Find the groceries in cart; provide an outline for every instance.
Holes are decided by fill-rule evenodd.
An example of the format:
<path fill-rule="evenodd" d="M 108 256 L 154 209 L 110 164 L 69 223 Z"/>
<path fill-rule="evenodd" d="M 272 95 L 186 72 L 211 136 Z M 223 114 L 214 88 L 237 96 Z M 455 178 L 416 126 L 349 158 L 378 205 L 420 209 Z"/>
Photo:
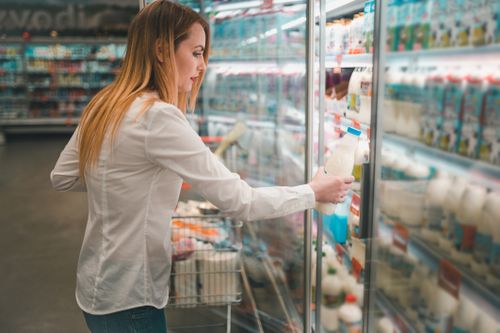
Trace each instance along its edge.
<path fill-rule="evenodd" d="M 170 306 L 181 307 L 193 307 L 201 305 L 225 305 L 239 302 L 241 298 L 240 273 L 240 256 L 241 242 L 238 237 L 238 229 L 242 226 L 234 221 L 223 216 L 217 215 L 218 211 L 215 206 L 207 202 L 188 201 L 179 203 L 175 216 L 171 222 L 172 255 L 173 265 L 171 284 L 172 288 L 170 300 Z"/>

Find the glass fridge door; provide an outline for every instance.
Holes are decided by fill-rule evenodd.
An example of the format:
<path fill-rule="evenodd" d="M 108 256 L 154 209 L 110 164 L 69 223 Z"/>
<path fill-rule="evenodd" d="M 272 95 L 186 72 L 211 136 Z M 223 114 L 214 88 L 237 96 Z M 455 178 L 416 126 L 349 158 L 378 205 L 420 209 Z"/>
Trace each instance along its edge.
<path fill-rule="evenodd" d="M 353 190 L 349 193 L 344 202 L 332 207 L 317 206 L 314 215 L 316 241 L 313 247 L 313 273 L 312 285 L 314 301 L 314 327 L 316 332 L 361 332 L 365 317 L 363 310 L 366 306 L 365 292 L 368 288 L 368 278 L 367 250 L 369 232 L 368 223 L 361 223 L 368 218 L 362 207 L 368 203 L 370 180 L 369 164 L 370 159 L 373 77 L 374 64 L 373 47 L 375 24 L 375 1 L 339 1 L 329 0 L 319 2 L 319 28 L 318 71 L 319 83 L 316 87 L 319 102 L 314 114 L 315 142 L 315 161 L 316 167 L 324 165 L 327 172 L 339 176 L 355 175 Z"/>
<path fill-rule="evenodd" d="M 498 22 L 499 1 L 393 1 L 384 2 L 381 48 L 381 57 L 385 62 L 379 78 L 376 142 L 377 146 L 375 193 L 376 206 L 374 222 L 373 271 L 370 298 L 372 327 L 382 327 L 386 332 L 498 332 L 500 313 L 499 231 L 500 227 L 500 54 Z"/>
<path fill-rule="evenodd" d="M 204 121 L 201 130 L 205 136 L 223 138 L 222 148 L 216 151 L 224 160 L 227 166 L 254 187 L 278 185 L 297 185 L 305 183 L 306 125 L 306 1 L 235 1 L 225 3 L 215 2 L 203 5 L 210 19 L 212 35 L 212 50 L 203 90 L 201 116 Z M 242 280 L 244 288 L 241 306 L 233 307 L 233 326 L 245 323 L 247 330 L 254 332 L 302 332 L 305 325 L 305 262 L 304 258 L 306 234 L 304 214 L 302 212 L 277 219 L 247 223 L 243 225 Z"/>

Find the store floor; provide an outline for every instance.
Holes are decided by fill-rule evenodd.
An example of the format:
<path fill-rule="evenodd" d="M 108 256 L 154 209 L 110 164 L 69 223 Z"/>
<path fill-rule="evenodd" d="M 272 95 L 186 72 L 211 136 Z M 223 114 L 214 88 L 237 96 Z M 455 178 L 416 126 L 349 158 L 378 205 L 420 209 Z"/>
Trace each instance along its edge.
<path fill-rule="evenodd" d="M 59 154 L 69 137 L 65 135 L 16 135 L 7 137 L 7 144 L 0 147 L 0 288 L 0 331 L 11 333 L 69 333 L 88 332 L 74 296 L 77 259 L 84 231 L 87 213 L 85 193 L 59 193 L 53 190 L 50 184 L 49 174 Z M 190 324 L 211 325 L 225 323 L 225 308 L 201 308 L 182 310 L 167 310 L 167 318 L 170 328 L 169 332 L 207 332 L 214 333 L 226 331 L 224 327 L 207 327 L 199 329 L 178 329 L 174 328 Z M 234 319 L 232 332 L 251 332 L 253 324 L 243 317 L 233 314 Z"/>

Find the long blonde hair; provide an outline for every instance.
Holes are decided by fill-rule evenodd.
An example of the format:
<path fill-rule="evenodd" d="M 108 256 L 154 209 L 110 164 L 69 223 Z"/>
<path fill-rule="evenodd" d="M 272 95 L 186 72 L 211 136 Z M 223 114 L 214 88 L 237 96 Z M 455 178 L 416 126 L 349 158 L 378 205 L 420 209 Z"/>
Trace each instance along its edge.
<path fill-rule="evenodd" d="M 160 100 L 175 105 L 185 113 L 188 103 L 188 94 L 178 92 L 178 81 L 174 54 L 179 44 L 188 37 L 188 31 L 194 23 L 199 23 L 205 31 L 206 42 L 204 56 L 205 65 L 207 64 L 210 44 L 210 38 L 209 25 L 202 16 L 186 6 L 166 0 L 157 0 L 140 11 L 133 20 L 129 28 L 127 47 L 121 70 L 114 81 L 95 95 L 84 109 L 79 126 L 79 164 L 80 176 L 84 178 L 86 167 L 93 167 L 97 163 L 106 134 L 110 131 L 112 143 L 123 118 L 133 101 L 143 92 L 156 91 Z M 197 96 L 205 73 L 202 71 L 194 83 L 189 98 L 190 109 L 194 110 Z M 154 103 L 156 99 L 149 99 L 143 107 L 145 111 Z M 158 61 L 157 54 L 157 48 L 161 49 L 162 62 Z"/>

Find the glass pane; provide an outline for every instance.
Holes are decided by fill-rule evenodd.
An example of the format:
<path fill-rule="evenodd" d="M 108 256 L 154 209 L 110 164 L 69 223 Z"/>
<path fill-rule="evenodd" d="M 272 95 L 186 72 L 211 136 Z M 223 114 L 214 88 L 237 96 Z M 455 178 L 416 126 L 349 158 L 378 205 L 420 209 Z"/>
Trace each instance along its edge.
<path fill-rule="evenodd" d="M 316 135 L 316 156 L 323 154 L 326 171 L 337 176 L 345 176 L 354 175 L 356 180 L 351 191 L 342 203 L 328 207 L 324 205 L 318 206 L 315 214 L 316 228 L 323 231 L 323 238 L 319 233 L 313 251 L 313 272 L 313 279 L 317 276 L 319 281 L 313 280 L 313 297 L 317 295 L 321 298 L 315 300 L 315 308 L 320 310 L 319 331 L 328 332 L 361 330 L 363 320 L 362 311 L 364 301 L 366 237 L 360 225 L 361 199 L 364 195 L 361 184 L 363 178 L 362 169 L 369 159 L 372 85 L 374 12 L 374 1 L 331 1 L 325 2 L 326 12 L 326 24 L 319 29 L 324 30 L 325 66 L 325 84 L 317 94 L 323 100 L 315 114 L 315 129 L 319 132 L 320 125 L 324 132 L 323 140 Z M 318 310 L 315 314 L 317 323 Z"/>
<path fill-rule="evenodd" d="M 497 42 L 498 31 L 482 28 L 497 26 L 498 1 L 420 1 L 389 1 L 383 27 L 388 35 L 385 43 L 386 55 L 385 86 L 380 92 L 384 108 L 379 111 L 383 120 L 380 173 L 377 180 L 379 216 L 377 223 L 379 240 L 377 250 L 376 303 L 386 317 L 384 325 L 396 327 L 399 331 L 436 332 L 452 331 L 485 332 L 498 330 L 499 296 L 498 244 L 500 188 L 499 146 L 500 140 L 500 87 L 498 82 L 500 51 Z"/>
<path fill-rule="evenodd" d="M 305 183 L 305 127 L 306 93 L 306 8 L 305 1 L 242 1 L 218 2 L 203 2 L 205 13 L 211 23 L 212 43 L 209 64 L 196 113 L 192 116 L 202 136 L 218 142 L 224 138 L 233 137 L 224 151 L 220 149 L 216 151 L 227 166 L 254 187 L 277 185 L 297 185 Z M 232 307 L 232 329 L 253 332 L 298 332 L 303 330 L 305 288 L 304 281 L 304 213 L 298 213 L 274 220 L 258 221 L 244 224 L 242 230 L 242 299 L 240 304 Z"/>

